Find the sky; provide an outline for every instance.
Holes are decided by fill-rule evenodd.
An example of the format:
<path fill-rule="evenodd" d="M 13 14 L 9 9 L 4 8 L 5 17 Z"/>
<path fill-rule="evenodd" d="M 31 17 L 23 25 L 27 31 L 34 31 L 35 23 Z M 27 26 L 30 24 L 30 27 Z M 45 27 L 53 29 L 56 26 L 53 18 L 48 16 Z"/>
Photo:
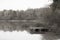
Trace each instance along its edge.
<path fill-rule="evenodd" d="M 48 5 L 52 3 L 52 0 L 0 0 L 0 10 L 4 10 L 4 9 L 8 10 L 12 9 L 13 10 L 25 10 L 31 8 L 40 8 Z M 0 31 L 0 40 L 39 40 L 43 37 L 40 35 L 32 35 L 26 32 L 27 31 L 19 32 L 15 32 L 17 31 L 11 32 L 6 32 Z"/>
<path fill-rule="evenodd" d="M 16 10 L 25 10 L 29 8 L 39 8 L 47 5 L 52 3 L 52 0 L 0 0 L 0 10 L 5 10 L 3 9 L 11 10 L 9 9 Z"/>

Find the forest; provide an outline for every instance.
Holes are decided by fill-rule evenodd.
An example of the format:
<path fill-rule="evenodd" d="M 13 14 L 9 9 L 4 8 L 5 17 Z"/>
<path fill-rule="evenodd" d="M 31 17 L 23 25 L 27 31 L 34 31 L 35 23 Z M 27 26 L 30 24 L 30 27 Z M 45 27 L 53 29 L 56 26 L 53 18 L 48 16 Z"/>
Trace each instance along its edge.
<path fill-rule="evenodd" d="M 28 9 L 24 11 L 25 10 L 19 10 L 21 11 L 17 10 L 18 11 L 12 10 L 6 10 L 0 11 L 0 30 L 7 31 L 13 31 L 15 30 L 20 31 L 18 30 L 22 31 L 28 29 L 28 27 L 33 26 L 34 27 L 35 26 L 39 26 L 43 24 L 40 24 L 40 20 L 44 19 L 45 16 L 46 18 L 46 14 L 51 13 L 51 9 L 49 7 L 47 8 L 40 8 L 32 9 Z"/>

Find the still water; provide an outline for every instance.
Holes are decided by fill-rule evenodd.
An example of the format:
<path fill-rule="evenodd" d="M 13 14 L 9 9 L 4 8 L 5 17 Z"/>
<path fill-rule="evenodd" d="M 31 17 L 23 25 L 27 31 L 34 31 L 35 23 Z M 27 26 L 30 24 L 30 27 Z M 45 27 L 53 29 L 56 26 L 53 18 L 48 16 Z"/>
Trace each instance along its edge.
<path fill-rule="evenodd" d="M 28 32 L 24 31 L 23 32 L 19 31 L 20 32 L 15 31 L 11 32 L 7 31 L 8 32 L 0 31 L 0 40 L 41 40 L 42 38 L 43 37 L 39 34 L 29 34 Z"/>

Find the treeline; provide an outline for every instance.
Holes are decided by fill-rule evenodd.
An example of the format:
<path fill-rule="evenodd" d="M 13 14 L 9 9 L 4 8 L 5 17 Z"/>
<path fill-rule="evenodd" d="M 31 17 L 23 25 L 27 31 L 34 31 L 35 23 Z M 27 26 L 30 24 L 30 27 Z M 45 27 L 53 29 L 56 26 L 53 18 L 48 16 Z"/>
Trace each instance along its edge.
<path fill-rule="evenodd" d="M 50 12 L 51 11 L 50 8 L 41 8 L 39 9 L 27 9 L 26 11 L 22 10 L 21 11 L 17 10 L 18 11 L 10 10 L 6 10 L 0 11 L 0 20 L 31 20 L 40 19 L 40 16 L 43 16 L 40 14 Z"/>
<path fill-rule="evenodd" d="M 13 30 L 20 31 L 26 30 L 30 27 L 36 27 L 34 26 L 38 27 L 43 26 L 47 26 L 45 25 L 44 25 L 43 21 L 45 21 L 46 23 L 47 15 L 50 15 L 52 10 L 50 9 L 52 8 L 40 8 L 38 9 L 28 9 L 25 11 L 21 10 L 21 11 L 7 10 L 0 11 L 0 30 L 7 31 L 15 31 Z M 26 20 L 28 21 L 25 22 L 21 21 L 17 22 L 11 22 L 6 20 Z M 5 20 L 5 21 L 2 22 L 1 20 Z M 33 22 L 35 19 L 37 21 Z M 32 21 L 29 21 L 30 20 L 34 20 Z M 39 20 L 39 21 L 38 22 L 38 20 Z M 42 20 L 42 21 L 41 22 L 41 20 Z M 41 25 L 41 23 L 42 23 L 42 24 Z"/>
<path fill-rule="evenodd" d="M 50 27 L 53 25 L 54 27 L 54 23 L 55 24 L 59 25 L 56 27 L 57 29 L 60 25 L 60 16 L 59 11 L 56 10 L 55 12 L 52 12 L 52 9 L 47 7 L 47 8 L 33 9 L 28 9 L 25 11 L 21 10 L 21 11 L 7 10 L 0 11 L 0 30 L 7 31 L 15 31 L 13 30 L 20 31 L 26 30 L 30 27 L 48 27 L 54 29 L 54 28 Z M 17 22 L 14 22 L 12 20 L 28 20 L 25 22 L 21 21 Z M 29 20 L 37 20 L 34 22 Z M 6 20 L 2 22 L 1 20 Z M 11 22 L 7 20 L 11 20 L 12 22 Z M 39 20 L 39 21 L 38 22 L 38 20 Z"/>

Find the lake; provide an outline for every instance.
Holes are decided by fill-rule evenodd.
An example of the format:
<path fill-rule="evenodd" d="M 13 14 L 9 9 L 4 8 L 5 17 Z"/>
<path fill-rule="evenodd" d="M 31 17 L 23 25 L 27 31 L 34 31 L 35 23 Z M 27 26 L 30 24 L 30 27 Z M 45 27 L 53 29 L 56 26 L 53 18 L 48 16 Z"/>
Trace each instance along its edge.
<path fill-rule="evenodd" d="M 11 32 L 7 31 L 8 32 L 0 31 L 0 40 L 41 40 L 42 38 L 43 37 L 39 34 L 29 34 L 28 32 L 24 31 L 23 32 L 19 31 L 20 32 L 15 31 Z"/>

